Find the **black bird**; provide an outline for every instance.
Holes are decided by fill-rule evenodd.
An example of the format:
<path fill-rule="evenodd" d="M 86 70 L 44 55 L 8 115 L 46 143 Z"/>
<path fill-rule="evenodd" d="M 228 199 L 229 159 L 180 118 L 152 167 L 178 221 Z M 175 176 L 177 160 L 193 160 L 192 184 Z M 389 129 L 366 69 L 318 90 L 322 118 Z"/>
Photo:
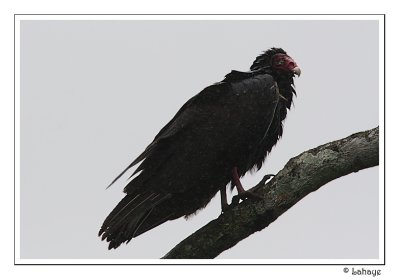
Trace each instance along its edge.
<path fill-rule="evenodd" d="M 295 93 L 293 82 L 294 74 L 300 75 L 300 69 L 292 58 L 281 48 L 272 48 L 257 57 L 250 68 L 249 72 L 232 71 L 220 82 L 207 87 L 198 94 L 187 101 L 172 119 L 161 130 L 155 137 L 153 141 L 110 185 L 112 184 L 134 165 L 141 163 L 131 176 L 136 175 L 124 188 L 125 196 L 106 218 L 98 234 L 109 242 L 109 249 L 116 248 L 121 244 L 167 221 L 190 215 L 207 205 L 217 192 L 221 190 L 221 202 L 223 211 L 227 209 L 226 187 L 230 182 L 233 189 L 234 185 L 242 197 L 250 196 L 242 186 L 240 179 L 246 172 L 254 168 L 260 169 L 267 155 L 282 135 L 282 123 L 292 104 L 292 98 Z"/>

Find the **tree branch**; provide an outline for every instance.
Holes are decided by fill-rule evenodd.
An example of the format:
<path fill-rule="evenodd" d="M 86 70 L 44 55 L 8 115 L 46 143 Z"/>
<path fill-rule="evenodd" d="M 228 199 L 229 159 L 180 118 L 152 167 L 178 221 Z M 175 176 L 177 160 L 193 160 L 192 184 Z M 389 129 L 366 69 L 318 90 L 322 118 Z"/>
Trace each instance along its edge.
<path fill-rule="evenodd" d="M 359 170 L 379 165 L 379 127 L 370 130 L 354 134 L 346 138 L 328 143 L 304 152 L 288 161 L 284 168 L 271 180 L 266 184 L 260 184 L 250 190 L 264 198 L 260 201 L 246 200 L 222 214 L 184 240 L 162 258 L 214 258 L 224 251 L 228 249 L 255 232 L 263 229 L 275 220 L 287 210 L 308 194 L 318 189 L 325 184 L 337 178 Z"/>

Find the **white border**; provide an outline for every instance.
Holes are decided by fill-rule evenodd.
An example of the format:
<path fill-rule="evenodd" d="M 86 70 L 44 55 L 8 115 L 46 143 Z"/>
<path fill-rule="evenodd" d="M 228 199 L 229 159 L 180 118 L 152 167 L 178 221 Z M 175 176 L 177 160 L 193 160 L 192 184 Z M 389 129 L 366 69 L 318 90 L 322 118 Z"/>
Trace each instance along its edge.
<path fill-rule="evenodd" d="M 25 15 L 16 15 L 16 21 L 21 20 L 382 20 L 383 23 L 383 15 L 265 15 L 229 14 L 225 15 L 219 14 L 214 14 L 204 15 L 200 14 L 196 15 L 157 15 L 153 14 L 131 15 L 112 15 L 87 15 L 83 14 L 71 15 Z"/>
<path fill-rule="evenodd" d="M 15 263 L 18 264 L 335 264 L 339 265 L 344 264 L 384 264 L 384 187 L 384 136 L 385 132 L 384 121 L 384 15 L 15 15 Z M 203 260 L 170 260 L 148 259 L 21 259 L 20 254 L 20 47 L 20 20 L 375 20 L 379 21 L 379 102 L 380 136 L 379 147 L 380 151 L 379 158 L 380 163 L 379 169 L 379 259 L 225 259 Z"/>
<path fill-rule="evenodd" d="M 384 20 L 383 15 L 380 21 L 379 19 L 379 187 L 379 231 L 379 257 L 384 263 L 384 239 L 385 229 L 384 225 L 385 219 L 384 213 L 385 207 L 385 202 L 384 198 L 385 194 L 385 172 L 384 174 L 385 166 L 385 137 L 385 122 L 384 124 L 385 116 L 385 71 L 384 67 L 385 63 L 384 59 L 385 43 L 385 31 Z"/>
<path fill-rule="evenodd" d="M 16 259 L 16 264 L 105 264 L 124 264 L 131 265 L 136 264 L 141 265 L 145 264 L 180 265 L 224 265 L 228 264 L 237 265 L 241 264 L 254 265 L 252 264 L 261 265 L 336 265 L 361 265 L 365 264 L 370 265 L 378 265 L 383 264 L 383 260 L 375 259 L 192 259 L 124 259 Z"/>
<path fill-rule="evenodd" d="M 15 188 L 14 192 L 15 194 L 15 234 L 15 263 L 19 263 L 18 260 L 20 260 L 20 35 L 20 20 L 19 22 L 15 16 L 14 28 L 15 28 L 14 32 L 15 43 L 14 50 L 15 48 L 14 59 L 14 71 L 15 91 L 14 95 L 15 101 L 15 111 L 14 115 L 15 121 L 15 148 L 15 164 Z"/>

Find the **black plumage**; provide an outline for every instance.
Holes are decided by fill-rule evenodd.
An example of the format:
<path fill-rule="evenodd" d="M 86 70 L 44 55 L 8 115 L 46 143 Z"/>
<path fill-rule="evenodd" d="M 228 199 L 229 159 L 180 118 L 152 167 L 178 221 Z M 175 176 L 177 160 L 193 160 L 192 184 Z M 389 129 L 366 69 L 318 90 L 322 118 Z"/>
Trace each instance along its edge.
<path fill-rule="evenodd" d="M 300 73 L 296 63 L 282 49 L 272 48 L 256 58 L 249 72 L 232 71 L 220 82 L 206 88 L 186 102 L 173 118 L 156 136 L 153 141 L 138 158 L 129 165 L 113 182 L 132 166 L 141 163 L 132 175 L 137 175 L 123 188 L 126 195 L 105 220 L 98 235 L 110 242 L 109 249 L 116 248 L 120 245 L 166 221 L 189 215 L 206 206 L 219 190 L 223 191 L 228 183 L 235 182 L 233 170 L 240 177 L 253 168 L 260 169 L 265 158 L 282 134 L 282 123 L 292 103 L 292 97 L 295 92 L 293 86 L 293 76 Z"/>

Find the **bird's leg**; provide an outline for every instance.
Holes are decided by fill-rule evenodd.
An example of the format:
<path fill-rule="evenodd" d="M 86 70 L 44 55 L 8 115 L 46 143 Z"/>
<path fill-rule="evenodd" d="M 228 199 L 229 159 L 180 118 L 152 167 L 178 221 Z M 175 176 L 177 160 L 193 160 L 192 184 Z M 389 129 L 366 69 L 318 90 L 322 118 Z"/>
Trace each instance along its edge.
<path fill-rule="evenodd" d="M 241 193 L 247 192 L 244 189 L 242 185 L 238 174 L 237 167 L 235 167 L 237 166 L 233 167 L 232 172 L 232 177 L 233 183 L 236 187 L 238 191 L 239 195 Z"/>
<path fill-rule="evenodd" d="M 238 191 L 238 195 L 234 196 L 232 199 L 232 203 L 229 205 L 227 201 L 226 186 L 220 188 L 221 200 L 221 204 L 222 212 L 226 212 L 229 209 L 239 204 L 240 200 L 244 200 L 248 198 L 252 199 L 256 199 L 258 200 L 263 199 L 262 197 L 258 195 L 251 191 L 246 191 L 243 187 L 239 177 L 237 167 L 232 168 L 232 184 L 236 187 Z M 256 189 L 264 185 L 266 181 L 275 175 L 271 174 L 267 174 L 254 188 Z"/>
<path fill-rule="evenodd" d="M 238 195 L 232 198 L 232 204 L 235 205 L 239 203 L 240 199 L 243 200 L 247 198 L 256 199 L 260 200 L 262 197 L 250 191 L 248 191 L 244 190 L 239 177 L 237 168 L 235 165 L 232 170 L 232 179 L 233 183 L 236 187 L 238 192 Z"/>
<path fill-rule="evenodd" d="M 226 186 L 224 186 L 220 188 L 221 202 L 221 206 L 222 212 L 224 212 L 229 209 L 229 205 L 227 201 L 227 199 Z"/>

